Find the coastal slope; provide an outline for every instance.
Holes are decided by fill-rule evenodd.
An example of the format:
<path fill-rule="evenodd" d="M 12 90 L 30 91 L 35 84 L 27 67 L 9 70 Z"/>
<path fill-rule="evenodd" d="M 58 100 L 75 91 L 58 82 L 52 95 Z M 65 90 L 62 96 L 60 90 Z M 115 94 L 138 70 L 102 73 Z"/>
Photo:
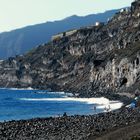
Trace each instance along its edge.
<path fill-rule="evenodd" d="M 94 26 L 89 26 L 75 30 L 66 32 L 52 37 L 52 41 L 46 44 L 41 45 L 28 53 L 22 56 L 10 57 L 9 59 L 0 62 L 0 87 L 8 87 L 25 88 L 29 87 L 41 89 L 46 89 L 54 91 L 66 91 L 74 93 L 81 96 L 88 97 L 97 96 L 99 95 L 104 96 L 110 93 L 119 92 L 126 92 L 134 93 L 135 89 L 140 88 L 140 20 L 140 1 L 138 0 L 133 2 L 130 8 L 126 8 L 115 14 L 115 16 L 111 19 L 106 24 L 98 23 Z"/>

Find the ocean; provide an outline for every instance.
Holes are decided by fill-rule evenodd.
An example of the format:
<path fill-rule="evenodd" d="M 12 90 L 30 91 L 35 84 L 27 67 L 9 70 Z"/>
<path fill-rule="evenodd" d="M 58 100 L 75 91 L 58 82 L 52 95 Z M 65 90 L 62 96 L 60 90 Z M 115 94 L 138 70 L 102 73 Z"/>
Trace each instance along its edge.
<path fill-rule="evenodd" d="M 37 90 L 31 90 L 19 89 L 21 90 L 13 89 L 0 89 L 0 122 L 6 121 L 17 120 L 25 119 L 38 118 L 51 117 L 55 117 L 62 116 L 66 111 L 67 115 L 88 115 L 102 112 L 106 111 L 104 109 L 103 102 L 106 100 L 102 99 L 95 100 L 88 98 L 75 98 L 71 97 L 71 94 L 60 92 L 52 92 Z M 122 104 L 118 102 L 119 104 L 118 108 Z"/>

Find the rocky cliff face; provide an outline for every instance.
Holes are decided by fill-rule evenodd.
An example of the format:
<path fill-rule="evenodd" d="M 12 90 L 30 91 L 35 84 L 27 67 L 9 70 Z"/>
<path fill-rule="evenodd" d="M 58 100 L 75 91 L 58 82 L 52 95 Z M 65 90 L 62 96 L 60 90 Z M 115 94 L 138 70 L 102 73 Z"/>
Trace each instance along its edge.
<path fill-rule="evenodd" d="M 0 87 L 29 87 L 44 89 L 56 90 L 69 91 L 81 94 L 81 96 L 94 96 L 98 93 L 102 94 L 106 94 L 110 92 L 124 92 L 128 91 L 133 92 L 136 88 L 140 88 L 140 0 L 136 0 L 138 1 L 133 2 L 131 8 L 122 10 L 116 14 L 113 18 L 109 20 L 107 24 L 100 24 L 97 26 L 93 26 L 82 28 L 77 31 L 71 35 L 58 38 L 47 44 L 41 45 L 27 54 L 23 56 L 18 56 L 14 58 L 9 58 L 8 60 L 0 62 Z"/>

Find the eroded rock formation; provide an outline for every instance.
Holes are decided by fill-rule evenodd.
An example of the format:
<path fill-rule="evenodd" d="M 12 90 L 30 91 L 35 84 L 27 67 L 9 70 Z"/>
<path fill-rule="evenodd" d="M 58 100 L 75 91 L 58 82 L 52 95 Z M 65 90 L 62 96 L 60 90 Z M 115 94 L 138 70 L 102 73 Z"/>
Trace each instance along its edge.
<path fill-rule="evenodd" d="M 112 92 L 128 91 L 133 92 L 136 88 L 140 88 L 140 0 L 136 0 L 138 1 L 133 2 L 131 7 L 126 9 L 121 10 L 120 12 L 115 14 L 113 18 L 109 20 L 107 24 L 100 24 L 96 26 L 92 26 L 79 29 L 72 34 L 68 36 L 64 36 L 60 38 L 56 38 L 47 44 L 40 45 L 39 47 L 22 56 L 18 56 L 14 58 L 9 58 L 8 60 L 0 62 L 0 87 L 30 87 L 44 89 L 69 91 L 81 94 L 83 96 L 94 96 L 98 93 L 106 94 L 111 91 Z"/>

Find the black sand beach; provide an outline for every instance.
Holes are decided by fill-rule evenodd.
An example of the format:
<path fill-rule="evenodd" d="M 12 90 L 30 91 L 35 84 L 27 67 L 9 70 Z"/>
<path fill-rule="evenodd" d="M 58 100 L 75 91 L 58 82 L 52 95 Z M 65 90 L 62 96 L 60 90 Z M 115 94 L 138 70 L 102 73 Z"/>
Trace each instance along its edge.
<path fill-rule="evenodd" d="M 77 116 L 65 116 L 54 118 L 43 118 L 41 119 L 39 118 L 28 120 L 12 121 L 8 122 L 0 123 L 0 139 L 3 140 L 91 140 L 98 139 L 102 140 L 106 139 L 115 140 L 126 139 L 134 137 L 140 134 L 140 110 L 139 108 L 131 109 L 126 108 L 122 108 L 122 109 L 111 112 L 98 114 L 97 115 L 81 116 L 75 115 Z M 136 129 L 137 131 L 134 130 Z"/>

